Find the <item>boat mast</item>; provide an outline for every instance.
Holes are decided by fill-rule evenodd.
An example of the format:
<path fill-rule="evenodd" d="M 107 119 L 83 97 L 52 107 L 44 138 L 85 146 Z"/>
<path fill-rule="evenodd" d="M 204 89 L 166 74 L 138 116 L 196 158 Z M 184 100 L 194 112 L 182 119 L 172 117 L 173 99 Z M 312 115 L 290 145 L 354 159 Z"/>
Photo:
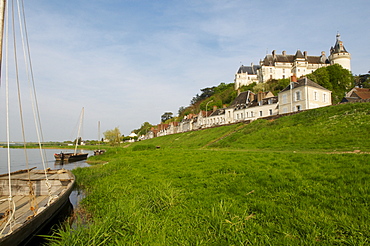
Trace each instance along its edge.
<path fill-rule="evenodd" d="M 4 27 L 5 14 L 6 0 L 1 0 L 0 3 L 0 77 L 1 79 L 1 75 L 2 57 L 2 47 L 3 43 Z M 1 84 L 1 80 L 0 82 Z"/>
<path fill-rule="evenodd" d="M 78 153 L 77 152 L 78 140 L 79 140 L 81 127 L 84 115 L 84 108 L 83 106 L 80 117 L 80 121 L 78 130 L 78 134 L 77 135 L 75 149 L 74 154 Z M 81 139 L 82 141 L 82 138 Z"/>

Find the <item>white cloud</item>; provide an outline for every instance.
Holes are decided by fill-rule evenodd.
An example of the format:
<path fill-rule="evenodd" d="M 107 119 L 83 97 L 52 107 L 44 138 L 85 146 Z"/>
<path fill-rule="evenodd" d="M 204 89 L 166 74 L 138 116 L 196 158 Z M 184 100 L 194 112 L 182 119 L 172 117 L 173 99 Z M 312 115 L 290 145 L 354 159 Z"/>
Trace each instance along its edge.
<path fill-rule="evenodd" d="M 295 53 L 297 49 L 306 50 L 313 55 L 318 55 L 322 51 L 329 52 L 329 48 L 335 43 L 335 35 L 338 30 L 348 51 L 352 53 L 352 65 L 354 74 L 364 73 L 370 70 L 369 55 L 365 51 L 370 39 L 367 29 L 370 24 L 369 15 L 362 10 L 370 7 L 369 1 L 313 1 L 307 2 L 286 0 L 282 1 L 146 1 L 142 0 L 134 1 L 101 0 L 60 2 L 56 1 L 38 0 L 26 3 L 30 42 L 40 108 L 46 138 L 52 140 L 67 140 L 77 120 L 81 108 L 85 106 L 85 138 L 92 139 L 97 138 L 97 122 L 101 120 L 101 132 L 119 126 L 122 133 L 126 135 L 146 121 L 155 124 L 159 123 L 161 114 L 171 110 L 175 115 L 180 106 L 187 106 L 192 98 L 203 88 L 217 85 L 221 82 L 233 82 L 234 75 L 241 63 L 248 65 L 252 62 L 256 64 L 268 53 L 275 49 L 279 53 L 285 50 L 290 54 Z"/>

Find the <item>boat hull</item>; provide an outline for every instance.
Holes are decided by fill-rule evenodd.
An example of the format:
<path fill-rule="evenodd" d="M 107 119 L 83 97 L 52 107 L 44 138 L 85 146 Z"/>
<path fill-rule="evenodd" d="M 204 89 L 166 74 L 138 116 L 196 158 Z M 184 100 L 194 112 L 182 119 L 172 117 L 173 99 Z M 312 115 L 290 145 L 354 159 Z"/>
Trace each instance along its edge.
<path fill-rule="evenodd" d="M 47 206 L 48 197 L 38 203 L 38 211 L 36 215 L 32 216 L 33 212 L 28 210 L 23 213 L 15 214 L 15 219 L 16 225 L 20 225 L 9 234 L 5 235 L 0 235 L 0 245 L 14 245 L 25 244 L 29 240 L 55 217 L 60 211 L 69 201 L 69 197 L 73 189 L 75 182 L 75 178 L 69 170 L 63 170 L 63 174 L 68 174 L 61 176 L 58 180 L 54 180 L 51 182 L 59 181 L 62 185 L 52 192 L 53 195 L 58 197 Z M 32 182 L 39 183 L 43 183 L 40 178 L 35 177 L 41 177 L 42 172 L 36 170 L 36 176 L 31 175 Z M 7 182 L 7 175 L 0 177 L 0 182 L 4 189 L 4 183 Z M 13 182 L 12 187 L 17 187 L 22 182 Z M 48 172 L 48 174 L 55 174 L 56 171 Z M 36 187 L 36 191 L 44 188 Z M 23 207 L 18 209 L 23 212 Z M 20 193 L 25 193 L 23 189 Z M 27 201 L 25 206 L 29 206 Z M 25 181 L 23 177 L 21 181 Z M 5 232 L 9 229 L 5 228 Z M 28 197 L 28 194 L 23 195 Z M 2 194 L 3 197 L 7 195 Z"/>
<path fill-rule="evenodd" d="M 54 157 L 56 161 L 66 162 L 70 162 L 82 160 L 87 159 L 88 155 L 88 153 L 61 153 L 57 154 L 54 154 Z"/>

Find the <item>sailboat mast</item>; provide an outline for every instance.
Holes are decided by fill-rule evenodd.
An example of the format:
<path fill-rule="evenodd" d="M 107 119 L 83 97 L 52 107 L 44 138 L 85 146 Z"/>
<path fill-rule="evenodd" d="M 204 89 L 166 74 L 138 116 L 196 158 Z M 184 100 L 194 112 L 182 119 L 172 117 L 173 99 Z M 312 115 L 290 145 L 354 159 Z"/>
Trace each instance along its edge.
<path fill-rule="evenodd" d="M 0 3 L 0 70 L 1 72 L 2 59 L 2 48 L 3 42 L 4 28 L 5 16 L 6 0 L 1 0 Z M 1 77 L 1 73 L 0 74 L 0 79 Z"/>
<path fill-rule="evenodd" d="M 75 149 L 74 154 L 78 153 L 77 152 L 78 141 L 80 136 L 81 127 L 84 115 L 84 108 L 83 106 L 80 117 L 80 121 L 78 130 L 78 134 L 77 135 Z"/>

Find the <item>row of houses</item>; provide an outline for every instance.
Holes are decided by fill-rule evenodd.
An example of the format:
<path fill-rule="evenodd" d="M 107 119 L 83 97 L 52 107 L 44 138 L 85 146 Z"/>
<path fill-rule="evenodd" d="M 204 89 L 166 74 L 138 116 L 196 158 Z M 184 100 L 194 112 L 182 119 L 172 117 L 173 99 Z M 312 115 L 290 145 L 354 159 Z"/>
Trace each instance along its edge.
<path fill-rule="evenodd" d="M 290 84 L 285 88 L 279 92 L 277 96 L 270 92 L 262 92 L 254 93 L 250 91 L 241 92 L 231 104 L 229 107 L 217 108 L 216 106 L 210 111 L 201 111 L 197 114 L 190 114 L 184 117 L 181 122 L 172 122 L 168 124 L 160 124 L 153 128 L 145 135 L 139 137 L 139 140 L 142 140 L 167 135 L 212 127 L 241 122 L 249 122 L 261 118 L 285 114 L 322 107 L 328 106 L 332 104 L 331 95 L 331 91 L 304 77 L 298 80 L 292 75 Z"/>

